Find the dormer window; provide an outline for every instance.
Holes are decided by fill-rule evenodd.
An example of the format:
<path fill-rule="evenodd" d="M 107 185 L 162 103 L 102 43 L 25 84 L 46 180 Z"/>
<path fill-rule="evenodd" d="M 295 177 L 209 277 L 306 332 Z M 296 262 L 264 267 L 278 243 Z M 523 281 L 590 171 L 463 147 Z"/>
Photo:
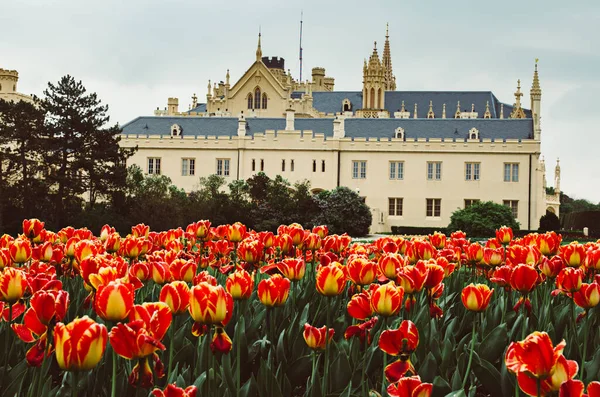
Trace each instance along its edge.
<path fill-rule="evenodd" d="M 344 112 L 348 112 L 352 111 L 352 105 L 349 99 L 348 100 L 347 98 L 343 100 L 342 105 L 342 111 Z"/>
<path fill-rule="evenodd" d="M 402 127 L 398 127 L 395 131 L 395 137 L 396 139 L 400 139 L 404 140 L 405 135 L 405 131 Z"/>
<path fill-rule="evenodd" d="M 475 128 L 473 128 L 469 130 L 469 139 L 479 140 L 479 131 Z"/>
<path fill-rule="evenodd" d="M 171 135 L 172 137 L 181 136 L 182 129 L 181 128 L 178 124 L 173 124 L 171 127 Z"/>

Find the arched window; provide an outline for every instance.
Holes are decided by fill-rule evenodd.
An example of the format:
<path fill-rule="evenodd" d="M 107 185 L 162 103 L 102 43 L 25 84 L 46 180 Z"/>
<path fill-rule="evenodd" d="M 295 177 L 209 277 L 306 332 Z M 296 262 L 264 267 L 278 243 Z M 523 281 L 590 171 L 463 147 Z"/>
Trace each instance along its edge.
<path fill-rule="evenodd" d="M 267 109 L 267 95 L 268 94 L 264 93 L 262 95 L 262 109 Z"/>
<path fill-rule="evenodd" d="M 261 97 L 261 92 L 260 88 L 256 87 L 255 91 L 254 99 L 255 109 L 260 109 Z"/>
<path fill-rule="evenodd" d="M 378 90 L 377 104 L 377 108 L 380 109 L 382 108 L 382 91 L 380 87 Z"/>
<path fill-rule="evenodd" d="M 374 88 L 371 88 L 370 93 L 370 102 L 369 107 L 370 109 L 374 109 L 375 107 L 375 92 Z"/>
<path fill-rule="evenodd" d="M 247 99 L 247 105 L 248 109 L 252 109 L 253 108 L 253 104 L 252 95 L 253 94 L 249 93 Z"/>

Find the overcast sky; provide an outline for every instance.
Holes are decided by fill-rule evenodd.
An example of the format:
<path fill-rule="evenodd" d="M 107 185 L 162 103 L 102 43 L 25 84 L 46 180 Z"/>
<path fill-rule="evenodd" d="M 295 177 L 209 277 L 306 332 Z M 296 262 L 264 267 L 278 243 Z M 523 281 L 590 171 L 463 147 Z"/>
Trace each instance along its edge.
<path fill-rule="evenodd" d="M 284 57 L 294 76 L 298 77 L 298 44 L 300 11 L 304 13 L 304 69 L 308 71 L 315 66 L 325 67 L 328 75 L 334 77 L 336 90 L 360 90 L 362 85 L 362 61 L 370 55 L 375 39 L 381 52 L 387 21 L 390 25 L 390 39 L 393 65 L 398 90 L 491 90 L 503 102 L 513 104 L 517 78 L 522 80 L 527 108 L 535 58 L 540 58 L 539 69 L 542 92 L 542 151 L 547 161 L 548 181 L 552 184 L 555 159 L 561 157 L 562 190 L 572 196 L 600 202 L 600 174 L 599 169 L 600 131 L 598 127 L 600 80 L 600 2 L 596 0 L 567 2 L 550 0 L 488 2 L 470 1 L 295 1 L 202 1 L 108 0 L 93 2 L 78 0 L 2 0 L 0 11 L 0 67 L 20 71 L 19 92 L 40 94 L 50 81 L 56 81 L 65 74 L 72 74 L 110 106 L 111 122 L 124 123 L 140 115 L 150 115 L 157 106 L 164 108 L 168 96 L 180 97 L 180 109 L 187 110 L 194 92 L 202 102 L 206 98 L 207 82 L 223 80 L 229 67 L 232 85 L 254 61 L 259 25 L 262 30 L 263 55 Z"/>

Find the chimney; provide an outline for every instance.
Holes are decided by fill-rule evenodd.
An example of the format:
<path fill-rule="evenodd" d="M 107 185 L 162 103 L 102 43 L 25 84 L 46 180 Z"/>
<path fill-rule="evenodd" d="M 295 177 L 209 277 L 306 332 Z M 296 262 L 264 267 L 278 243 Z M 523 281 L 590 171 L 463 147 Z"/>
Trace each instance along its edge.
<path fill-rule="evenodd" d="M 286 123 L 285 130 L 288 131 L 294 131 L 295 127 L 294 126 L 294 116 L 295 110 L 290 108 L 286 110 Z"/>
<path fill-rule="evenodd" d="M 337 115 L 333 122 L 333 134 L 334 138 L 344 138 L 345 136 L 344 123 L 344 118 Z"/>
<path fill-rule="evenodd" d="M 238 137 L 244 137 L 246 134 L 246 129 L 247 123 L 244 115 L 242 111 L 238 119 L 238 128 L 237 133 Z"/>

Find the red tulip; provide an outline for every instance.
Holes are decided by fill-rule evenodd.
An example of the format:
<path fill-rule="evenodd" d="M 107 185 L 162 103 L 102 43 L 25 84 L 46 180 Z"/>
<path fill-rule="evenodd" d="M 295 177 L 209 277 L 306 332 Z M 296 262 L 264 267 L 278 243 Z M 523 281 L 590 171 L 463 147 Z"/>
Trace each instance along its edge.
<path fill-rule="evenodd" d="M 432 244 L 428 241 L 424 240 L 417 240 L 413 242 L 415 249 L 416 254 L 418 259 L 424 260 L 428 260 L 435 255 L 435 249 Z"/>
<path fill-rule="evenodd" d="M 427 273 L 427 277 L 424 286 L 428 289 L 432 289 L 436 288 L 440 284 L 441 284 L 445 276 L 444 268 L 431 260 L 426 263 Z"/>
<path fill-rule="evenodd" d="M 566 345 L 564 340 L 554 347 L 548 333 L 536 331 L 527 336 L 525 340 L 518 342 L 512 342 L 509 346 L 506 353 L 505 360 L 507 369 L 516 374 L 525 373 L 532 378 L 545 379 L 555 371 L 555 367 Z"/>
<path fill-rule="evenodd" d="M 87 316 L 83 316 L 66 325 L 62 323 L 57 323 L 54 329 L 54 343 L 57 363 L 62 370 L 73 371 L 84 371 L 89 370 L 95 367 L 101 359 L 106 347 L 107 337 L 107 330 L 104 325 L 96 323 Z"/>
<path fill-rule="evenodd" d="M 553 279 L 557 277 L 557 276 L 564 267 L 564 262 L 560 256 L 554 256 L 550 259 L 546 258 L 542 259 L 538 267 L 543 274 L 548 278 Z"/>
<path fill-rule="evenodd" d="M 207 236 L 209 236 L 211 222 L 207 220 L 201 220 L 191 224 L 187 226 L 186 231 L 192 234 L 197 238 L 205 242 Z"/>
<path fill-rule="evenodd" d="M 560 271 L 556 279 L 556 286 L 561 292 L 569 294 L 580 290 L 583 280 L 583 272 L 580 268 L 566 267 Z"/>
<path fill-rule="evenodd" d="M 354 336 L 358 336 L 362 344 L 367 338 L 367 344 L 371 343 L 370 342 L 370 331 L 374 326 L 378 320 L 377 317 L 373 317 L 369 320 L 361 323 L 357 325 L 350 325 L 346 330 L 344 334 L 344 339 L 349 339 Z"/>
<path fill-rule="evenodd" d="M 175 281 L 164 285 L 161 289 L 159 300 L 167 304 L 173 314 L 181 314 L 188 310 L 189 305 L 190 293 L 188 285 L 182 281 Z"/>
<path fill-rule="evenodd" d="M 319 225 L 321 226 L 316 226 L 312 229 L 312 233 L 314 233 L 318 235 L 323 239 L 328 236 L 328 227 L 325 225 Z"/>
<path fill-rule="evenodd" d="M 231 340 L 225 331 L 223 327 L 216 326 L 210 346 L 212 352 L 218 352 L 226 354 L 230 352 L 232 348 L 232 342 Z"/>
<path fill-rule="evenodd" d="M 246 238 L 239 244 L 237 252 L 238 256 L 240 260 L 250 264 L 254 264 L 260 262 L 263 252 L 264 247 L 260 240 L 253 238 Z"/>
<path fill-rule="evenodd" d="M 135 305 L 129 315 L 129 319 L 130 323 L 140 320 L 144 322 L 144 327 L 153 338 L 160 341 L 163 339 L 172 322 L 172 311 L 166 303 L 162 302 L 145 302 L 140 305 Z"/>
<path fill-rule="evenodd" d="M 306 268 L 306 264 L 302 258 L 285 258 L 281 262 L 277 264 L 277 269 L 287 278 L 292 281 L 296 281 L 301 280 L 304 276 Z"/>
<path fill-rule="evenodd" d="M 471 283 L 462 290 L 461 297 L 463 304 L 468 310 L 478 312 L 485 311 L 487 308 L 494 290 L 489 288 L 486 284 L 476 284 Z"/>
<path fill-rule="evenodd" d="M 275 307 L 284 305 L 288 298 L 291 283 L 289 279 L 285 278 L 277 274 L 270 277 L 269 279 L 261 280 L 258 285 L 258 296 L 261 303 L 268 307 Z"/>
<path fill-rule="evenodd" d="M 503 287 L 507 288 L 511 286 L 510 284 L 513 271 L 512 267 L 507 265 L 503 265 L 498 267 L 494 270 L 493 275 L 490 279 L 491 282 L 498 284 L 499 287 Z"/>
<path fill-rule="evenodd" d="M 23 234 L 29 239 L 34 242 L 38 242 L 42 240 L 39 239 L 45 224 L 39 220 L 34 218 L 35 219 L 23 220 Z"/>
<path fill-rule="evenodd" d="M 422 383 L 419 376 L 413 376 L 411 377 L 404 377 L 398 380 L 398 382 L 389 385 L 387 389 L 388 395 L 391 397 L 428 397 L 431 395 L 433 388 L 433 384 L 429 383 Z"/>
<path fill-rule="evenodd" d="M 507 264 L 514 266 L 524 263 L 525 264 L 535 265 L 539 262 L 541 258 L 541 254 L 537 246 L 531 246 L 513 245 L 508 247 L 507 252 Z"/>
<path fill-rule="evenodd" d="M 364 257 L 355 256 L 351 256 L 348 260 L 346 265 L 346 269 L 348 277 L 354 284 L 362 286 L 372 283 L 375 278 L 376 274 L 376 267 L 375 263 L 371 261 Z"/>
<path fill-rule="evenodd" d="M 487 265 L 493 267 L 501 265 L 504 259 L 504 248 L 500 247 L 501 248 L 484 248 L 483 258 L 483 262 Z"/>
<path fill-rule="evenodd" d="M 316 350 L 325 350 L 326 344 L 326 338 L 328 338 L 330 342 L 334 335 L 334 329 L 330 328 L 328 331 L 326 326 L 319 328 L 314 327 L 306 323 L 304 326 L 303 336 L 309 348 Z"/>
<path fill-rule="evenodd" d="M 600 249 L 591 249 L 587 251 L 586 255 L 585 266 L 589 269 L 600 270 Z"/>
<path fill-rule="evenodd" d="M 445 247 L 446 243 L 446 235 L 442 233 L 436 232 L 434 234 L 429 236 L 429 239 L 432 245 L 437 249 L 442 249 Z"/>
<path fill-rule="evenodd" d="M 541 253 L 546 256 L 551 256 L 557 253 L 561 243 L 562 237 L 558 235 L 553 231 L 537 235 L 537 244 L 539 247 Z"/>
<path fill-rule="evenodd" d="M 17 239 L 13 241 L 9 247 L 10 256 L 13 262 L 19 264 L 26 263 L 31 259 L 32 255 L 32 249 L 30 241 L 26 239 L 17 238 Z"/>
<path fill-rule="evenodd" d="M 254 285 L 254 279 L 246 270 L 240 269 L 232 273 L 227 277 L 226 284 L 226 289 L 232 296 L 233 300 L 244 300 L 249 299 L 253 291 Z"/>
<path fill-rule="evenodd" d="M 318 234 L 313 232 L 305 236 L 304 240 L 302 245 L 305 250 L 311 251 L 315 251 L 321 249 L 322 245 L 322 237 Z"/>
<path fill-rule="evenodd" d="M 414 266 L 406 266 L 400 269 L 398 276 L 397 282 L 401 285 L 405 293 L 411 295 L 418 292 L 422 290 L 424 286 L 427 279 L 427 269 L 424 262 L 420 261 Z"/>
<path fill-rule="evenodd" d="M 510 243 L 513 238 L 513 232 L 511 228 L 509 227 L 503 226 L 497 230 L 496 231 L 496 237 L 498 241 L 502 244 L 506 244 Z"/>
<path fill-rule="evenodd" d="M 467 259 L 467 261 L 473 264 L 478 264 L 482 262 L 484 258 L 484 247 L 477 243 L 472 243 L 466 247 L 465 252 Z"/>
<path fill-rule="evenodd" d="M 402 305 L 402 301 L 404 293 L 403 288 L 396 285 L 393 281 L 389 281 L 388 283 L 380 286 L 372 292 L 370 300 L 373 311 L 384 317 L 392 316 L 398 313 Z"/>
<path fill-rule="evenodd" d="M 230 225 L 227 229 L 227 239 L 230 241 L 235 243 L 243 240 L 246 234 L 246 226 L 238 222 L 237 222 L 232 225 Z"/>
<path fill-rule="evenodd" d="M 6 302 L 10 304 L 13 304 L 23 297 L 28 286 L 27 278 L 25 272 L 19 269 L 7 267 L 0 272 L 0 301 Z"/>
<path fill-rule="evenodd" d="M 289 234 L 292 239 L 292 242 L 294 246 L 298 246 L 303 243 L 304 237 L 304 231 L 303 227 L 299 224 L 295 223 L 293 223 L 286 228 L 286 234 Z"/>
<path fill-rule="evenodd" d="M 404 259 L 401 255 L 394 253 L 386 253 L 380 257 L 378 262 L 379 268 L 381 272 L 387 278 L 392 280 L 396 278 L 399 270 L 405 264 Z"/>
<path fill-rule="evenodd" d="M 585 263 L 586 252 L 584 245 L 574 242 L 560 248 L 560 255 L 563 259 L 566 266 L 573 267 L 579 267 Z"/>
<path fill-rule="evenodd" d="M 326 266 L 319 266 L 316 277 L 316 289 L 321 295 L 328 296 L 334 296 L 339 295 L 343 292 L 346 282 L 346 277 L 341 265 L 337 262 L 333 262 Z"/>
<path fill-rule="evenodd" d="M 511 275 L 510 283 L 512 288 L 516 290 L 525 295 L 534 289 L 539 277 L 537 270 L 533 266 L 525 264 L 518 264 L 514 269 Z"/>
<path fill-rule="evenodd" d="M 600 285 L 596 283 L 586 284 L 588 283 L 582 283 L 580 289 L 573 293 L 573 299 L 576 304 L 580 307 L 584 309 L 588 309 L 592 308 L 596 306 L 600 303 Z"/>
<path fill-rule="evenodd" d="M 94 309 L 101 318 L 106 321 L 121 321 L 126 318 L 133 307 L 135 294 L 133 285 L 128 283 L 123 283 L 119 281 L 112 281 L 106 285 L 100 285 L 97 290 L 94 301 Z"/>
<path fill-rule="evenodd" d="M 138 237 L 126 237 L 121 243 L 119 251 L 120 255 L 129 259 L 134 260 L 138 258 L 142 254 L 142 250 L 144 242 L 144 238 Z"/>
<path fill-rule="evenodd" d="M 371 305 L 370 298 L 369 294 L 365 292 L 361 292 L 361 293 L 353 295 L 347 305 L 347 310 L 351 317 L 358 320 L 364 320 L 372 316 L 373 312 L 373 309 Z"/>
<path fill-rule="evenodd" d="M 184 281 L 188 283 L 191 283 L 196 273 L 198 266 L 194 260 L 176 259 L 169 265 L 169 270 L 171 275 L 174 280 Z"/>
<path fill-rule="evenodd" d="M 185 389 L 180 388 L 174 384 L 170 384 L 162 391 L 159 389 L 154 389 L 151 394 L 155 397 L 196 397 L 197 390 L 197 386 L 190 386 Z"/>
<path fill-rule="evenodd" d="M 189 311 L 191 316 L 196 323 L 207 324 L 226 324 L 231 316 L 233 311 L 233 300 L 231 295 L 220 285 L 214 286 L 206 282 L 202 282 L 190 289 L 190 298 Z"/>
<path fill-rule="evenodd" d="M 389 382 L 396 382 L 405 375 L 408 371 L 415 372 L 410 361 L 410 354 L 417 348 L 419 341 L 419 334 L 415 324 L 408 320 L 404 320 L 398 330 L 384 330 L 381 335 L 379 341 L 379 348 L 386 353 L 395 356 L 401 356 L 398 360 L 385 367 L 385 376 Z"/>

